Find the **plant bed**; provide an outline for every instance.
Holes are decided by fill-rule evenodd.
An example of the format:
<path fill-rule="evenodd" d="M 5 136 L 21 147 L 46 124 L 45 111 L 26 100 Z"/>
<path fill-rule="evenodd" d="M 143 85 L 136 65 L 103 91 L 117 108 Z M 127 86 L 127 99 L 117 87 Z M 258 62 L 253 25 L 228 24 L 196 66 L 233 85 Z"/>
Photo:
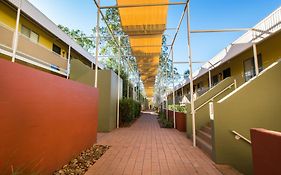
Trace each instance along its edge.
<path fill-rule="evenodd" d="M 58 170 L 53 173 L 53 175 L 84 175 L 91 166 L 110 148 L 110 146 L 104 145 L 95 145 L 90 148 L 84 151 L 78 156 L 72 160 L 66 165 L 63 166 L 62 169 Z"/>
<path fill-rule="evenodd" d="M 173 128 L 173 123 L 170 121 L 166 119 L 165 114 L 160 112 L 158 118 L 158 122 L 160 127 L 163 128 Z"/>

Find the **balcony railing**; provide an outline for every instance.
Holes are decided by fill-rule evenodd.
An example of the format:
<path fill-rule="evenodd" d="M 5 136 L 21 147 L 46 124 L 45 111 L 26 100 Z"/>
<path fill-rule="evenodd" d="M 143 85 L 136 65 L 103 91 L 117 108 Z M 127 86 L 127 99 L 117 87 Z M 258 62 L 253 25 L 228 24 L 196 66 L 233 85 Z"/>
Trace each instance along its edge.
<path fill-rule="evenodd" d="M 28 63 L 63 75 L 67 75 L 68 71 L 67 70 L 67 59 L 55 53 L 51 50 L 40 44 L 32 41 L 31 40 L 20 33 L 19 32 L 18 45 L 16 55 L 16 59 L 23 61 Z M 9 27 L 4 24 L 0 23 L 0 53 L 10 56 L 12 56 L 12 45 L 13 41 L 14 29 L 13 29 Z"/>

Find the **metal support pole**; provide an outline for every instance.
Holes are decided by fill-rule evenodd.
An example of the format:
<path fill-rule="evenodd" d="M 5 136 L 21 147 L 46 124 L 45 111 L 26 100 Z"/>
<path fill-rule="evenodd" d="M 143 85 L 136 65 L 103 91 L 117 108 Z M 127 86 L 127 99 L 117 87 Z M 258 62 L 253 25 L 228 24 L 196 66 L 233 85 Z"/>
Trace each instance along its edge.
<path fill-rule="evenodd" d="M 16 53 L 18 42 L 19 25 L 19 24 L 21 12 L 22 0 L 20 0 L 20 3 L 18 8 L 17 11 L 16 27 L 14 32 L 13 41 L 13 49 L 12 58 L 12 62 L 15 62 L 16 57 Z"/>
<path fill-rule="evenodd" d="M 118 55 L 119 53 L 118 62 L 118 76 L 117 89 L 118 93 L 117 91 L 117 124 L 116 122 L 117 126 L 115 127 L 119 128 L 119 102 L 120 98 L 119 100 L 120 96 L 120 78 L 121 80 L 120 75 L 120 69 L 121 53 L 121 48 L 119 47 L 118 49 Z M 121 41 L 121 37 L 119 35 L 118 39 L 119 43 L 119 46 L 120 46 Z"/>
<path fill-rule="evenodd" d="M 166 103 L 166 118 L 168 121 L 168 94 L 166 92 L 167 88 L 166 90 L 166 86 L 165 84 L 165 89 Z M 168 60 L 166 63 L 166 75 L 165 73 L 166 79 L 165 78 L 166 82 L 168 78 L 167 68 L 168 70 Z M 167 60 L 169 59 L 168 57 Z"/>
<path fill-rule="evenodd" d="M 256 77 L 259 73 L 258 59 L 257 52 L 256 43 L 253 43 L 253 49 L 254 59 L 255 71 Z"/>
<path fill-rule="evenodd" d="M 256 43 L 254 39 L 255 39 L 255 34 L 253 30 L 252 31 L 252 45 L 253 49 L 254 61 L 255 71 L 256 77 L 259 73 L 258 58 L 257 54 L 257 50 Z"/>
<path fill-rule="evenodd" d="M 212 87 L 212 83 L 211 70 L 209 70 L 209 89 L 213 88 Z"/>
<path fill-rule="evenodd" d="M 174 52 L 173 47 L 171 51 L 172 61 L 172 76 L 173 90 L 173 124 L 174 128 L 176 128 L 175 113 L 175 90 L 174 75 L 174 62 L 173 64 L 174 60 Z"/>
<path fill-rule="evenodd" d="M 192 124 L 192 130 L 193 146 L 196 147 L 196 138 L 195 121 L 195 115 L 194 104 L 193 87 L 193 83 L 192 66 L 192 55 L 190 33 L 190 11 L 189 4 L 188 2 L 187 17 L 187 28 L 188 46 L 189 60 L 189 64 L 190 76 L 189 74 L 190 82 L 190 98 L 191 106 Z"/>
<path fill-rule="evenodd" d="M 130 89 L 129 82 L 129 75 L 130 71 L 129 73 L 129 67 L 127 67 L 127 74 L 128 72 L 127 81 L 127 99 L 129 99 L 129 94 L 130 90 L 129 87 Z"/>
<path fill-rule="evenodd" d="M 71 53 L 71 46 L 69 46 L 68 50 L 68 54 L 67 67 L 67 79 L 69 79 L 70 73 L 71 64 L 70 66 Z"/>
<path fill-rule="evenodd" d="M 99 61 L 98 60 L 99 44 L 100 40 L 99 42 L 99 34 L 100 18 L 100 0 L 98 0 L 97 13 L 97 17 L 96 32 L 96 50 L 95 65 L 95 82 L 94 87 L 97 88 L 98 76 L 98 65 Z"/>

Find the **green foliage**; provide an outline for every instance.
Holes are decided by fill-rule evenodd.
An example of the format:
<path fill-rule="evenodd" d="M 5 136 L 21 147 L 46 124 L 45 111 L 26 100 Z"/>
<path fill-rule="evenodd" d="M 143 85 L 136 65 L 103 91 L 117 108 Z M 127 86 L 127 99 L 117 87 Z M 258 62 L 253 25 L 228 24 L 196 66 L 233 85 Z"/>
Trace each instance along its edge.
<path fill-rule="evenodd" d="M 160 112 L 158 118 L 158 122 L 159 120 L 160 127 L 165 128 L 173 128 L 173 123 L 172 122 L 167 120 L 165 114 L 162 112 Z"/>
<path fill-rule="evenodd" d="M 75 29 L 70 29 L 67 27 L 60 25 L 58 25 L 59 28 L 68 35 L 75 41 L 85 49 L 90 52 L 92 50 L 95 48 L 94 41 L 93 43 L 92 39 L 88 38 L 84 32 L 78 29 L 74 30 Z"/>
<path fill-rule="evenodd" d="M 168 109 L 173 111 L 174 110 L 177 112 L 187 113 L 187 111 L 186 106 L 174 105 L 170 105 L 169 104 Z"/>
<path fill-rule="evenodd" d="M 119 114 L 120 119 L 120 123 L 129 123 L 137 117 L 141 116 L 140 115 L 141 109 L 141 104 L 139 102 L 135 101 L 132 99 L 122 99 L 121 101 L 120 99 L 119 107 L 120 111 L 119 109 L 120 115 Z"/>

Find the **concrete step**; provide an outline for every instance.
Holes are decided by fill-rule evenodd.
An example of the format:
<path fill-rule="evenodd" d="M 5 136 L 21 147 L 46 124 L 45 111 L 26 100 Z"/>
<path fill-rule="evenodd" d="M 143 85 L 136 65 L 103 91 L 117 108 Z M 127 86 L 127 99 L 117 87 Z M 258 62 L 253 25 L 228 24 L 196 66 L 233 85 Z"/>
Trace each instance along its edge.
<path fill-rule="evenodd" d="M 209 133 L 205 132 L 202 130 L 198 130 L 197 133 L 197 137 L 201 138 L 203 140 L 209 144 L 210 145 L 212 145 L 212 137 Z"/>
<path fill-rule="evenodd" d="M 212 154 L 212 146 L 205 141 L 199 137 L 196 137 L 196 143 L 197 147 L 201 149 L 205 154 L 211 158 Z"/>
<path fill-rule="evenodd" d="M 208 126 L 205 126 L 200 129 L 201 130 L 211 135 L 212 135 L 212 128 Z"/>

